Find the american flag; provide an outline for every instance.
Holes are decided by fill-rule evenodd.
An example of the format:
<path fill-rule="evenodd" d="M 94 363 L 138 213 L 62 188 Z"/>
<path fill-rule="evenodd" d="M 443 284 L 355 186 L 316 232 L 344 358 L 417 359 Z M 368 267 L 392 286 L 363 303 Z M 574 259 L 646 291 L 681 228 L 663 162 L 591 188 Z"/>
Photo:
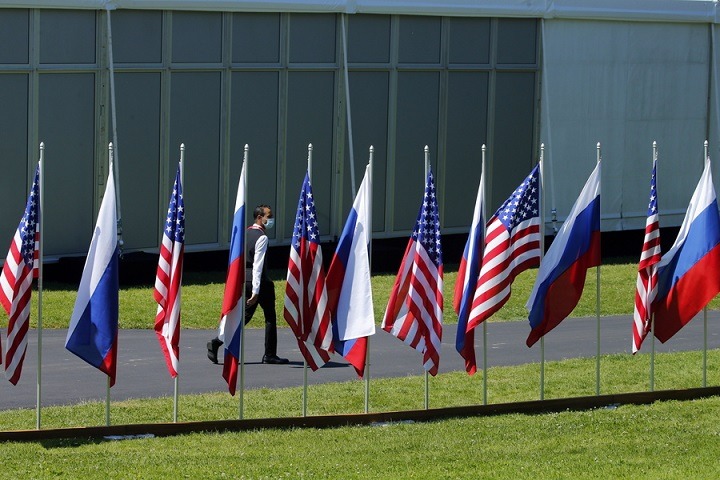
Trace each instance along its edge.
<path fill-rule="evenodd" d="M 636 285 L 635 305 L 633 317 L 633 332 L 632 353 L 635 354 L 641 347 L 642 342 L 650 330 L 652 313 L 651 305 L 657 294 L 658 278 L 658 263 L 661 258 L 661 252 L 658 207 L 656 185 L 656 167 L 657 159 L 654 159 L 650 187 L 650 193 L 643 248 L 639 264 Z"/>
<path fill-rule="evenodd" d="M 332 339 L 331 318 L 327 303 L 326 277 L 319 240 L 319 231 L 315 206 L 309 175 L 306 173 L 299 198 L 289 258 L 284 306 L 284 317 L 295 334 L 300 349 L 308 365 L 314 371 L 323 366 L 329 359 L 329 354 L 332 350 Z"/>
<path fill-rule="evenodd" d="M 512 283 L 517 275 L 527 269 L 538 265 L 541 257 L 540 206 L 539 164 L 531 172 L 496 212 L 487 224 L 483 261 L 467 326 L 467 331 L 473 329 L 501 308 L 510 297 Z"/>
<path fill-rule="evenodd" d="M 39 189 L 40 173 L 40 165 L 38 164 L 23 216 L 12 240 L 0 278 L 0 302 L 9 316 L 5 360 L 5 373 L 9 381 L 15 386 L 19 380 L 27 345 L 27 333 L 29 328 L 30 304 L 33 278 L 37 278 L 39 269 L 40 219 L 40 193 Z M 3 354 L 0 348 L 0 361 Z"/>
<path fill-rule="evenodd" d="M 181 167 L 179 164 L 171 196 L 161 244 L 154 291 L 154 297 L 158 305 L 155 321 L 155 331 L 170 374 L 174 378 L 178 373 L 181 303 L 181 293 L 185 232 L 185 213 L 181 177 Z"/>
<path fill-rule="evenodd" d="M 423 366 L 433 377 L 438 371 L 442 332 L 443 298 L 443 269 L 440 226 L 436 193 L 432 171 L 428 170 L 424 196 L 415 227 L 408 243 L 390 298 L 381 327 L 423 354 Z"/>

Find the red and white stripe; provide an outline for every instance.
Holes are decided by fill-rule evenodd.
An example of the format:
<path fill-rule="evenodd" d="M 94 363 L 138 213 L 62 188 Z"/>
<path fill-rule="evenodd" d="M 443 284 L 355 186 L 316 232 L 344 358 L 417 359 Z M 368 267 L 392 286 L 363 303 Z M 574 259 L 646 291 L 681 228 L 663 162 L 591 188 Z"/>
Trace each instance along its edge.
<path fill-rule="evenodd" d="M 382 328 L 419 352 L 423 353 L 423 367 L 432 375 L 436 375 L 438 371 L 442 332 L 443 284 L 443 266 L 436 267 L 421 244 L 412 238 L 408 244 L 390 299 L 383 321 Z"/>
<path fill-rule="evenodd" d="M 540 218 L 536 216 L 519 223 L 511 233 L 495 215 L 487 226 L 485 245 L 482 265 L 468 321 L 467 330 L 473 329 L 491 316 L 503 306 L 509 298 L 511 293 L 511 286 L 516 276 L 523 271 L 540 263 Z"/>
<path fill-rule="evenodd" d="M 310 368 L 315 371 L 329 361 L 330 357 L 329 353 L 332 349 L 332 332 L 330 320 L 330 313 L 327 307 L 327 294 L 321 249 L 317 243 L 301 239 L 301 245 L 298 250 L 292 245 L 290 250 L 284 306 L 284 317 L 294 332 L 300 349 Z"/>
<path fill-rule="evenodd" d="M 174 378 L 178 372 L 181 298 L 181 288 L 184 244 L 179 242 L 173 242 L 167 235 L 163 235 L 156 276 L 154 291 L 154 296 L 158 306 L 155 321 L 155 327 L 170 375 Z"/>
<path fill-rule="evenodd" d="M 39 227 L 36 227 L 35 238 L 35 249 L 33 266 L 27 264 L 24 260 L 21 252 L 22 244 L 22 239 L 19 231 L 16 231 L 3 267 L 0 277 L 0 302 L 9 316 L 7 333 L 5 359 L 4 364 L 6 377 L 15 386 L 19 380 L 27 347 L 32 287 L 32 279 L 38 275 L 38 269 L 33 267 L 38 264 L 39 240 L 40 236 Z"/>
<path fill-rule="evenodd" d="M 633 354 L 640 350 L 642 342 L 650 330 L 652 313 L 651 305 L 657 294 L 658 272 L 657 265 L 661 258 L 661 249 L 658 213 L 647 217 L 645 232 L 644 243 L 640 261 L 638 267 L 638 274 L 636 284 L 636 290 L 632 332 L 633 336 L 632 349 Z"/>

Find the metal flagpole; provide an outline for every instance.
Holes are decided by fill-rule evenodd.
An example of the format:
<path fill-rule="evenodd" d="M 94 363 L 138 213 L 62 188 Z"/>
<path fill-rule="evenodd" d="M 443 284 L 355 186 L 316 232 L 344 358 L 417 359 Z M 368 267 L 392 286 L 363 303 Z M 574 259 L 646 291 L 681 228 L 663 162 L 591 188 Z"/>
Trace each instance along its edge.
<path fill-rule="evenodd" d="M 308 385 L 308 365 L 307 361 L 303 355 L 303 384 L 302 407 L 302 416 L 305 417 L 307 416 L 307 407 Z M 311 183 L 312 181 L 312 156 L 313 148 L 312 143 L 308 144 L 307 167 L 308 177 Z M 302 318 L 301 321 L 302 324 Z"/>
<path fill-rule="evenodd" d="M 540 165 L 540 184 L 541 188 L 540 195 L 540 201 L 541 205 L 540 212 L 541 217 L 540 226 L 541 230 L 540 241 L 540 248 L 541 262 L 544 255 L 545 250 L 544 231 L 545 226 L 544 221 L 545 196 L 544 181 L 545 178 L 543 169 L 544 167 L 544 153 L 545 147 L 544 143 L 541 143 L 540 150 L 540 157 L 539 161 Z M 545 359 L 544 335 L 540 339 L 540 351 L 541 355 L 540 370 L 540 400 L 544 400 L 544 385 Z M 553 229 L 555 231 L 554 226 Z"/>
<path fill-rule="evenodd" d="M 655 356 L 655 338 L 654 334 L 655 324 L 655 317 L 654 312 L 651 312 L 650 322 L 651 332 L 651 346 L 650 369 L 650 392 L 654 391 L 654 378 Z M 655 165 L 658 158 L 658 153 L 657 142 L 653 140 L 653 165 Z M 649 307 L 650 302 L 648 298 L 647 302 Z M 657 177 L 655 180 L 657 181 Z"/>
<path fill-rule="evenodd" d="M 243 315 L 240 324 L 241 333 L 240 338 L 240 358 L 239 379 L 240 383 L 239 394 L 239 417 L 242 421 L 244 417 L 244 367 L 245 319 L 244 310 L 246 306 L 246 292 L 245 285 L 242 285 L 240 301 L 243 309 Z M 241 169 L 245 174 L 243 180 L 243 195 L 242 204 L 247 208 L 247 194 L 248 172 L 249 145 L 245 143 L 243 155 L 243 163 Z M 247 244 L 246 237 L 244 237 L 243 246 L 243 258 L 246 262 L 247 254 Z M 244 277 L 248 276 L 245 264 L 241 268 L 245 269 Z M 243 218 L 241 222 L 245 222 L 245 218 Z M 245 283 L 249 280 L 245 278 Z M 243 224 L 240 228 L 244 228 Z"/>
<path fill-rule="evenodd" d="M 364 412 L 369 413 L 370 378 L 370 363 L 369 354 L 370 336 L 368 336 L 366 342 L 366 359 L 364 376 L 365 380 L 365 391 Z M 372 208 L 373 204 L 372 199 L 372 188 L 370 188 L 368 193 L 369 197 L 368 226 L 367 224 L 369 239 L 368 252 L 370 269 L 372 270 Z M 373 186 L 372 179 L 373 172 L 372 168 L 374 153 L 374 148 L 371 144 L 369 148 L 368 173 L 368 177 L 370 181 L 370 185 Z"/>
<path fill-rule="evenodd" d="M 425 393 L 424 404 L 425 410 L 429 409 L 429 374 L 426 368 L 425 370 L 424 379 Z M 428 174 L 429 164 L 429 147 L 427 144 L 424 148 L 424 162 L 425 182 Z"/>
<path fill-rule="evenodd" d="M 596 313 L 597 335 L 596 373 L 596 395 L 600 395 L 600 369 L 601 341 L 600 334 L 601 330 L 600 325 L 600 264 L 596 268 Z M 601 145 L 599 141 L 597 144 L 597 163 L 600 163 L 601 159 Z"/>
<path fill-rule="evenodd" d="M 546 118 L 546 122 L 548 141 L 548 145 L 551 146 L 552 137 L 551 132 L 550 109 L 549 92 L 548 85 L 549 85 L 547 64 L 545 58 L 545 54 L 548 50 L 546 48 L 546 32 L 544 19 L 541 20 L 542 42 L 542 64 L 543 62 L 542 79 L 545 104 L 543 111 L 547 113 Z M 550 191 L 551 197 L 551 218 L 553 226 L 553 234 L 557 233 L 557 211 L 555 201 L 555 178 L 553 174 L 553 163 L 549 162 Z M 541 144 L 541 153 L 543 148 Z"/>
<path fill-rule="evenodd" d="M 177 424 L 178 418 L 178 410 L 179 388 L 179 370 L 174 379 L 174 385 L 173 408 L 173 422 Z M 182 188 L 183 194 L 183 198 L 185 193 L 184 170 L 185 145 L 181 142 L 180 149 L 180 183 Z"/>
<path fill-rule="evenodd" d="M 350 100 L 349 82 L 348 55 L 346 29 L 347 14 L 342 14 L 341 22 L 342 30 L 343 54 L 344 82 L 345 89 L 346 111 L 348 139 L 349 156 L 351 179 L 351 186 L 354 197 L 356 194 L 356 188 L 355 171 L 354 154 L 352 130 L 352 122 Z"/>
<path fill-rule="evenodd" d="M 110 86 L 111 113 L 113 132 L 114 155 L 119 161 L 117 131 L 116 108 L 116 102 L 114 72 L 113 47 L 112 40 L 111 17 L 110 11 L 112 7 L 108 1 L 106 7 L 108 54 L 108 62 Z M 121 249 L 123 245 L 122 220 L 120 194 L 119 167 L 118 162 L 113 161 L 115 178 L 116 202 L 116 209 L 118 236 L 118 241 Z"/>
<path fill-rule="evenodd" d="M 107 376 L 106 397 L 105 412 L 106 426 L 110 426 L 110 393 L 111 383 L 110 376 Z M 114 174 L 115 169 L 114 162 L 114 154 L 113 143 L 111 142 L 108 147 L 109 161 L 109 166 L 111 170 Z M 119 202 L 116 201 L 116 210 Z M 119 230 L 118 232 L 118 242 L 119 240 Z M 117 198 L 117 189 L 116 191 L 116 200 Z M 117 209 L 116 214 L 117 216 Z"/>
<path fill-rule="evenodd" d="M 37 332 L 37 378 L 36 401 L 36 427 L 39 431 L 41 427 L 41 375 L 42 371 L 41 367 L 42 363 L 42 311 L 43 289 L 43 265 L 44 243 L 44 228 L 43 224 L 44 214 L 43 206 L 44 198 L 44 158 L 45 144 L 40 142 L 39 165 L 40 172 L 39 179 L 39 209 L 40 213 L 38 223 L 40 233 L 38 258 L 39 262 L 38 269 L 38 309 Z"/>
<path fill-rule="evenodd" d="M 483 331 L 483 405 L 487 405 L 487 325 L 487 321 L 482 321 Z M 487 149 L 484 143 L 481 148 L 481 158 L 482 162 L 481 169 L 481 177 L 483 196 L 485 191 L 486 171 L 486 151 Z M 484 223 L 481 227 L 483 230 L 483 239 L 485 238 L 486 222 L 487 217 L 486 214 L 486 202 L 484 197 L 482 200 L 482 219 Z M 484 252 L 484 241 L 482 246 L 480 245 L 481 252 Z"/>
<path fill-rule="evenodd" d="M 703 319 L 704 323 L 703 332 L 703 369 L 702 386 L 705 387 L 707 386 L 707 338 L 708 334 L 707 321 L 707 304 L 703 309 Z M 709 144 L 707 140 L 704 143 L 704 161 L 710 163 L 709 152 Z"/>

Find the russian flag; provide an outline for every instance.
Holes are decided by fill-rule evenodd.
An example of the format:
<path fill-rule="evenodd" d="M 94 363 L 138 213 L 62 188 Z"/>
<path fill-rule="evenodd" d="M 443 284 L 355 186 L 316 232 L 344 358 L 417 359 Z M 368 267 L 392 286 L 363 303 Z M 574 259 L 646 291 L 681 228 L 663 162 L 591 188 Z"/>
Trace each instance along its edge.
<path fill-rule="evenodd" d="M 234 396 L 237 383 L 238 363 L 240 359 L 240 349 L 242 326 L 245 309 L 241 302 L 245 280 L 245 224 L 245 162 L 243 164 L 239 181 L 234 212 L 232 232 L 231 236 L 228 269 L 226 279 L 218 337 L 224 344 L 224 359 L 222 376 L 227 381 L 229 392 Z"/>
<path fill-rule="evenodd" d="M 584 286 L 587 269 L 600 265 L 600 192 L 601 162 L 598 162 L 570 213 L 547 252 L 540 265 L 538 275 L 526 307 L 529 312 L 530 325 L 532 329 L 526 341 L 527 346 L 531 347 L 539 339 L 554 328 L 573 311 L 581 296 Z"/>
<path fill-rule="evenodd" d="M 455 311 L 458 315 L 458 324 L 456 336 L 456 350 L 465 360 L 465 367 L 468 374 L 472 375 L 477 371 L 474 347 L 474 328 L 466 332 L 467 325 L 480 272 L 483 258 L 485 227 L 483 216 L 484 192 L 483 178 L 481 178 L 475 205 L 472 223 L 459 268 L 457 276 L 453 306 Z"/>
<path fill-rule="evenodd" d="M 73 312 L 71 317 L 65 348 L 109 376 L 110 386 L 114 385 L 116 376 L 119 296 L 118 258 L 116 196 L 112 161 L 107 184 L 83 271 Z"/>
<path fill-rule="evenodd" d="M 655 337 L 664 343 L 668 340 L 693 318 L 720 290 L 720 216 L 711 173 L 710 161 L 707 159 L 703 173 L 692 197 L 683 222 L 674 244 L 658 264 L 658 291 L 652 306 L 655 317 Z"/>
<path fill-rule="evenodd" d="M 370 165 L 367 166 L 364 177 L 349 214 L 327 274 L 328 305 L 332 316 L 333 341 L 335 351 L 351 363 L 360 377 L 364 375 L 367 345 L 367 337 L 375 333 L 375 324 L 370 277 L 369 252 L 368 248 L 371 237 L 371 190 Z"/>

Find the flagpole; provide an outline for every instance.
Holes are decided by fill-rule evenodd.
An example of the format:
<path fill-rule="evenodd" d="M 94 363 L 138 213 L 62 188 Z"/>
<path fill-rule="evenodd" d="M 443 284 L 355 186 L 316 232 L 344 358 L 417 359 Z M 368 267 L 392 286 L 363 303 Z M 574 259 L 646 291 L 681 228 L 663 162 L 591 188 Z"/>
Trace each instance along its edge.
<path fill-rule="evenodd" d="M 596 313 L 597 335 L 597 344 L 596 367 L 596 395 L 600 395 L 600 366 L 601 344 L 601 339 L 600 332 L 601 334 L 600 317 L 600 264 L 596 268 Z M 601 143 L 597 142 L 597 163 L 600 163 L 601 159 Z"/>
<path fill-rule="evenodd" d="M 239 394 L 239 417 L 242 421 L 244 417 L 244 362 L 245 326 L 245 317 L 244 312 L 246 305 L 246 290 L 244 284 L 241 288 L 241 295 L 240 300 L 243 310 L 242 320 L 240 323 L 240 366 L 239 379 L 240 383 Z M 242 199 L 242 205 L 247 205 L 248 162 L 249 158 L 249 144 L 245 144 L 243 154 L 243 163 L 241 167 L 241 173 L 244 169 L 245 173 L 243 180 L 243 194 L 245 198 Z M 243 241 L 243 259 L 247 259 L 247 241 Z M 248 275 L 244 264 L 241 268 L 245 269 L 244 278 Z M 243 218 L 241 227 L 244 228 L 245 219 Z M 245 283 L 247 282 L 247 278 L 245 278 Z"/>
<path fill-rule="evenodd" d="M 424 404 L 425 410 L 429 409 L 429 374 L 426 368 L 425 370 L 424 379 L 425 393 Z M 424 166 L 425 178 L 427 178 L 429 167 L 429 147 L 427 144 L 424 148 Z"/>
<path fill-rule="evenodd" d="M 354 156 L 354 149 L 352 131 L 352 122 L 349 83 L 348 57 L 346 24 L 348 17 L 344 12 L 341 17 L 343 56 L 344 82 L 346 106 L 346 115 L 348 138 L 349 156 L 351 179 L 351 187 L 354 196 L 356 193 L 355 167 Z"/>
<path fill-rule="evenodd" d="M 482 321 L 483 331 L 483 405 L 487 405 L 487 321 Z M 481 148 L 481 157 L 482 161 L 481 170 L 481 177 L 483 196 L 485 191 L 486 167 L 486 152 L 487 148 L 484 143 Z M 486 213 L 486 203 L 483 197 L 482 204 L 482 219 L 484 223 L 487 218 Z M 483 240 L 485 237 L 485 225 L 482 225 L 483 232 Z M 484 252 L 484 245 L 480 245 L 480 250 Z"/>
<path fill-rule="evenodd" d="M 307 408 L 308 386 L 308 365 L 307 360 L 303 354 L 303 384 L 302 407 L 302 416 L 305 417 L 307 416 Z M 308 144 L 307 167 L 307 172 L 310 183 L 312 183 L 312 156 L 313 148 L 312 143 Z M 301 337 L 300 342 L 305 342 Z M 301 323 L 303 320 L 301 317 Z"/>
<path fill-rule="evenodd" d="M 106 426 L 110 426 L 110 396 L 111 380 L 109 375 L 107 376 L 106 391 L 105 414 Z M 114 172 L 115 165 L 114 164 L 114 151 L 113 144 L 111 141 L 108 146 L 109 165 L 110 171 Z M 117 200 L 117 189 L 116 192 L 115 190 Z M 120 202 L 116 202 L 116 208 L 118 203 Z M 120 235 L 118 229 L 118 237 Z M 117 215 L 117 211 L 114 213 Z"/>
<path fill-rule="evenodd" d="M 116 109 L 115 81 L 114 76 L 113 42 L 112 41 L 111 16 L 110 12 L 113 8 L 108 1 L 106 7 L 108 54 L 108 64 L 110 87 L 111 114 L 113 129 L 113 143 L 116 155 L 118 154 L 117 150 L 118 146 L 117 130 Z M 122 248 L 123 243 L 122 232 L 122 218 L 120 196 L 120 191 L 119 170 L 114 170 L 116 178 L 115 184 L 116 198 L 116 213 L 118 233 L 117 233 L 119 244 Z M 111 165 L 114 169 L 114 160 Z"/>
<path fill-rule="evenodd" d="M 42 363 L 42 310 L 43 288 L 43 277 L 44 229 L 43 223 L 44 215 L 43 205 L 44 197 L 44 157 L 45 145 L 42 141 L 39 147 L 40 151 L 39 155 L 39 167 L 40 171 L 39 180 L 39 199 L 40 213 L 38 221 L 40 234 L 39 239 L 39 249 L 38 254 L 39 258 L 38 273 L 38 309 L 37 332 L 37 378 L 36 401 L 36 429 L 41 429 L 41 375 L 42 371 L 41 367 Z"/>
<path fill-rule="evenodd" d="M 654 391 L 654 378 L 655 356 L 655 338 L 654 334 L 655 324 L 655 317 L 654 312 L 651 312 L 650 324 L 651 330 L 651 348 L 650 371 L 650 392 Z M 658 156 L 657 142 L 653 140 L 653 157 L 652 162 L 655 167 Z M 647 302 L 649 306 L 650 304 L 649 298 Z"/>
<path fill-rule="evenodd" d="M 369 352 L 370 336 L 368 336 L 366 341 L 365 370 L 364 374 L 365 382 L 365 391 L 364 412 L 369 413 L 370 378 L 370 359 Z M 368 192 L 369 200 L 368 223 L 367 227 L 369 231 L 368 259 L 371 272 L 372 275 L 372 208 L 373 204 L 372 199 L 372 188 L 370 188 Z M 372 168 L 374 153 L 374 146 L 369 146 L 368 177 L 370 181 L 370 185 L 373 185 L 372 178 L 373 172 Z"/>
<path fill-rule="evenodd" d="M 179 370 L 174 378 L 174 385 L 173 408 L 173 422 L 177 424 L 178 418 L 178 410 L 179 388 Z M 183 197 L 185 192 L 184 171 L 184 167 L 185 147 L 184 143 L 181 143 L 180 148 L 180 167 L 179 165 L 180 173 L 180 183 L 182 187 L 183 191 Z"/>
<path fill-rule="evenodd" d="M 650 375 L 650 391 L 653 392 L 654 390 L 654 377 L 655 355 L 655 339 L 654 335 L 655 327 L 655 316 L 652 312 L 651 323 L 651 337 L 652 335 L 651 344 L 651 352 Z"/>
<path fill-rule="evenodd" d="M 540 223 L 541 233 L 540 238 L 541 246 L 540 250 L 541 262 L 544 255 L 545 248 L 544 233 L 545 226 L 544 223 L 545 194 L 544 185 L 544 180 L 545 178 L 543 169 L 544 167 L 544 153 L 545 147 L 544 143 L 541 143 L 540 150 L 540 175 L 541 191 L 540 200 L 541 204 L 540 213 L 542 217 Z M 540 370 L 540 400 L 544 400 L 544 387 L 545 359 L 544 334 L 540 339 L 540 351 L 541 355 Z"/>
<path fill-rule="evenodd" d="M 707 386 L 707 338 L 708 334 L 707 321 L 707 304 L 703 309 L 704 330 L 703 341 L 703 369 L 702 386 L 705 387 Z M 709 144 L 707 140 L 705 140 L 704 145 L 704 161 L 708 163 L 710 162 L 709 155 Z"/>

